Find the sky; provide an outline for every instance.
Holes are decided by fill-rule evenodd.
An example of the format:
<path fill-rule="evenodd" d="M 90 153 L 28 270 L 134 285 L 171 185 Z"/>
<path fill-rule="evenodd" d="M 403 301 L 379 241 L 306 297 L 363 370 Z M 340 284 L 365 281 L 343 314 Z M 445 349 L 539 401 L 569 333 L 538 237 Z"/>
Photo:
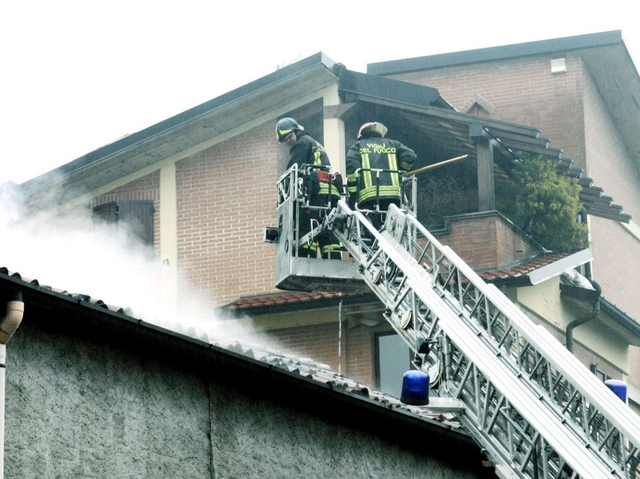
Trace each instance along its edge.
<path fill-rule="evenodd" d="M 69 162 L 119 138 L 138 131 L 320 51 L 354 71 L 364 72 L 370 63 L 621 29 L 632 58 L 640 58 L 640 37 L 632 1 L 589 2 L 541 1 L 536 2 L 478 1 L 437 2 L 396 0 L 390 4 L 375 0 L 368 3 L 341 1 L 275 3 L 238 0 L 234 2 L 141 0 L 77 1 L 24 0 L 4 3 L 0 10 L 0 185 L 8 180 L 20 183 Z"/>

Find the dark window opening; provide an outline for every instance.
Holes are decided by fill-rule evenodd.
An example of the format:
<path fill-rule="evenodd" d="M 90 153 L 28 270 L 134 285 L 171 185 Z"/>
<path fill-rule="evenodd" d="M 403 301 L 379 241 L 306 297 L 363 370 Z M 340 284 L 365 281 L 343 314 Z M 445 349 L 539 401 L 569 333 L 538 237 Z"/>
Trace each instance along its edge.
<path fill-rule="evenodd" d="M 145 246 L 149 247 L 149 254 L 153 255 L 154 237 L 154 215 L 155 209 L 152 200 L 143 200 L 139 201 L 124 201 L 112 202 L 97 206 L 93 210 L 93 219 L 94 223 L 102 222 L 115 225 L 118 232 L 122 232 L 121 227 L 125 228 L 126 237 L 128 242 L 136 242 Z"/>

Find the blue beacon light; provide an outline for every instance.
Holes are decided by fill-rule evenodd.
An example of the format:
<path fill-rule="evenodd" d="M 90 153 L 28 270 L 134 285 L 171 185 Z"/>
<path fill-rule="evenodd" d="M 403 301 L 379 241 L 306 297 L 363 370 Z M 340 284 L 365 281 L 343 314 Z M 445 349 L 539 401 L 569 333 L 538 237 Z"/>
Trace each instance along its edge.
<path fill-rule="evenodd" d="M 430 379 L 429 375 L 421 371 L 415 370 L 404 372 L 401 396 L 400 401 L 406 404 L 421 406 L 429 404 L 429 387 Z"/>

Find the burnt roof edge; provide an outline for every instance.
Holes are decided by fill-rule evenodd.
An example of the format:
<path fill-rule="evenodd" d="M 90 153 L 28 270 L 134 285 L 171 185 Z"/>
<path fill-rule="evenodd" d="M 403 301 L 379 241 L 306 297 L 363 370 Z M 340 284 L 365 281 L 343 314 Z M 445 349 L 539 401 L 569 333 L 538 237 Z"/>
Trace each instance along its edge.
<path fill-rule="evenodd" d="M 403 105 L 410 105 L 425 108 L 435 107 L 454 110 L 452 106 L 440 96 L 439 92 L 436 88 L 398 80 L 390 79 L 375 75 L 366 74 L 345 69 L 336 69 L 340 78 L 340 83 L 339 87 L 342 95 L 349 94 L 386 100 Z"/>

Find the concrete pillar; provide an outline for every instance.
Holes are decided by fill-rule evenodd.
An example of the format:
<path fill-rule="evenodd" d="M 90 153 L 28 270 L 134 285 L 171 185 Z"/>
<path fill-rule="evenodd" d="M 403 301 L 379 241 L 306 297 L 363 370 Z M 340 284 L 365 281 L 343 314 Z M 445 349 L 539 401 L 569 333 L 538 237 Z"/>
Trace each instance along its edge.
<path fill-rule="evenodd" d="M 331 162 L 332 168 L 334 172 L 339 172 L 344 176 L 346 171 L 345 158 L 345 133 L 344 122 L 339 118 L 333 115 L 328 115 L 326 110 L 331 110 L 331 108 L 341 104 L 338 92 L 338 85 L 336 84 L 323 95 L 323 99 L 325 112 L 324 117 L 324 146 Z"/>
<path fill-rule="evenodd" d="M 493 146 L 489 139 L 485 136 L 484 127 L 480 124 L 475 123 L 470 125 L 470 138 L 476 144 L 477 160 L 478 192 L 478 208 L 479 212 L 495 210 L 494 160 L 493 151 Z"/>
<path fill-rule="evenodd" d="M 174 162 L 162 167 L 160 173 L 160 240 L 161 270 L 161 283 L 163 307 L 168 308 L 169 311 L 175 311 L 177 307 L 177 200 L 176 167 Z"/>
<path fill-rule="evenodd" d="M 477 150 L 478 188 L 479 212 L 495 210 L 495 196 L 494 173 L 493 150 L 493 146 L 487 139 L 476 143 Z"/>

